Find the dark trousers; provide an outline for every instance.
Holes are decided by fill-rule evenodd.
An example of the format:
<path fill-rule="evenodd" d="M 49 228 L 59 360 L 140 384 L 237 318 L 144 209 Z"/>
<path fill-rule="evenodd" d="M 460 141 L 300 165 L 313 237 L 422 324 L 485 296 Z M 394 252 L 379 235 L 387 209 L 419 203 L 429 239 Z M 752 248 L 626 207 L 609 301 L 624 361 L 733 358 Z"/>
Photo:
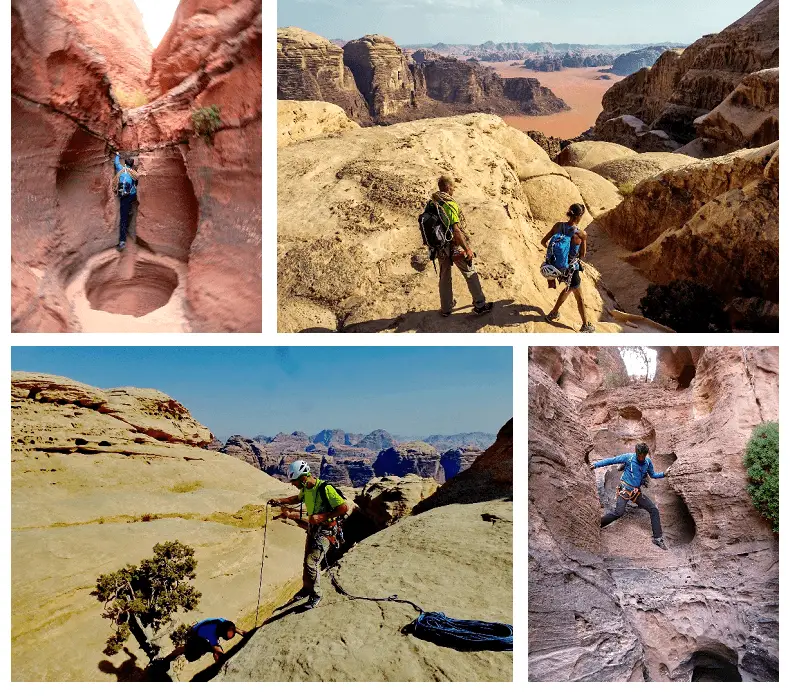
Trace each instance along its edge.
<path fill-rule="evenodd" d="M 460 256 L 452 257 L 448 254 L 443 253 L 438 256 L 439 268 L 439 285 L 441 305 L 441 311 L 446 312 L 452 311 L 453 305 L 452 272 L 453 264 L 457 267 L 465 279 L 475 307 L 480 308 L 485 307 L 486 299 L 482 289 L 478 274 L 472 261 Z"/>
<path fill-rule="evenodd" d="M 125 242 L 127 237 L 128 229 L 132 211 L 132 206 L 136 199 L 136 194 L 120 195 L 120 227 L 119 242 Z"/>
<path fill-rule="evenodd" d="M 654 538 L 662 537 L 662 530 L 659 511 L 656 505 L 646 495 L 642 494 L 637 498 L 636 505 L 639 507 L 648 511 L 651 519 L 652 533 Z M 614 512 L 607 512 L 601 519 L 601 527 L 604 527 L 621 517 L 625 513 L 627 500 L 618 495 Z"/>

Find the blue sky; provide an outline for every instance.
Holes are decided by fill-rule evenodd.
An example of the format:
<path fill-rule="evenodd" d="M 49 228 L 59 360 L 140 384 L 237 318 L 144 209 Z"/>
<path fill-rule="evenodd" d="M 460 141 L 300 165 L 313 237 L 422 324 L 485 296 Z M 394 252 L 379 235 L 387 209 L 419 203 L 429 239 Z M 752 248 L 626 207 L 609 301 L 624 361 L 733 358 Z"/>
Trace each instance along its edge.
<path fill-rule="evenodd" d="M 300 430 L 313 434 L 324 428 L 340 428 L 353 432 L 368 432 L 379 427 L 407 437 L 475 431 L 496 432 L 512 415 L 512 349 L 508 347 L 377 348 L 197 347 L 16 347 L 12 349 L 12 369 L 61 375 L 100 388 L 131 386 L 157 388 L 185 404 L 198 420 L 223 440 L 232 434 L 255 435 Z"/>
<path fill-rule="evenodd" d="M 423 43 L 481 43 L 487 41 L 548 41 L 559 43 L 658 43 L 664 41 L 691 43 L 705 34 L 718 32 L 757 5 L 755 0 L 516 0 L 278 0 L 278 26 L 295 25 L 329 38 L 353 39 L 366 34 L 381 33 L 402 44 Z"/>

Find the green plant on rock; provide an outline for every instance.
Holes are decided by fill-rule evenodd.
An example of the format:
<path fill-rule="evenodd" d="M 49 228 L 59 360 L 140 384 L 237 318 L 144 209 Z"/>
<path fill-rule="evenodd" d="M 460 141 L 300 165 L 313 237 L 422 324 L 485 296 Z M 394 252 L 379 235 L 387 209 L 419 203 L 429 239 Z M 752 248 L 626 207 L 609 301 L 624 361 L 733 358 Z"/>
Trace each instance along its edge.
<path fill-rule="evenodd" d="M 183 623 L 170 633 L 170 638 L 175 648 L 185 645 L 191 628 L 189 624 Z"/>
<path fill-rule="evenodd" d="M 114 572 L 102 575 L 97 579 L 94 594 L 104 605 L 102 617 L 110 620 L 114 631 L 107 640 L 104 654 L 115 655 L 132 635 L 147 655 L 152 660 L 161 649 L 152 643 L 153 636 L 164 626 L 170 622 L 174 613 L 181 610 L 190 611 L 197 608 L 201 595 L 190 582 L 196 577 L 195 571 L 197 562 L 194 556 L 194 549 L 177 541 L 169 541 L 157 544 L 153 547 L 154 557 L 143 560 L 139 565 L 128 565 Z"/>
<path fill-rule="evenodd" d="M 221 126 L 220 108 L 215 105 L 197 108 L 193 111 L 191 116 L 194 131 L 199 136 L 208 144 L 212 144 L 214 134 L 218 131 Z"/>
<path fill-rule="evenodd" d="M 749 480 L 748 491 L 756 510 L 771 523 L 774 532 L 779 532 L 779 433 L 778 422 L 767 422 L 756 426 L 747 445 L 744 461 Z"/>

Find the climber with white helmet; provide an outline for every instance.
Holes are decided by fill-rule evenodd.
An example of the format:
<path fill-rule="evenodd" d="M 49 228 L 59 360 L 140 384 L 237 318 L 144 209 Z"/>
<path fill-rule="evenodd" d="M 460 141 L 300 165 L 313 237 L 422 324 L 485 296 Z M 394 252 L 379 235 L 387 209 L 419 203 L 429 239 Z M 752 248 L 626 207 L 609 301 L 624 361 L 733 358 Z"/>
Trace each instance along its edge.
<path fill-rule="evenodd" d="M 349 512 L 349 506 L 340 492 L 331 484 L 313 476 L 307 463 L 300 459 L 291 463 L 288 468 L 289 482 L 299 489 L 299 494 L 290 497 L 268 500 L 269 505 L 279 506 L 304 503 L 308 517 L 306 522 L 302 519 L 301 512 L 285 509 L 274 519 L 282 518 L 294 520 L 307 531 L 303 572 L 303 587 L 296 597 L 309 597 L 304 607 L 305 611 L 317 607 L 322 597 L 320 582 L 320 568 L 322 560 L 332 545 L 338 545 L 341 537 L 338 519 Z"/>
<path fill-rule="evenodd" d="M 622 465 L 622 476 L 617 488 L 616 499 L 616 505 L 614 511 L 606 513 L 601 519 L 600 526 L 605 527 L 624 515 L 628 501 L 649 512 L 651 520 L 653 543 L 663 550 L 667 550 L 663 537 L 659 510 L 653 501 L 642 493 L 642 488 L 646 483 L 648 478 L 660 479 L 670 474 L 671 466 L 663 472 L 655 472 L 647 444 L 641 442 L 635 446 L 635 452 L 622 454 L 614 457 L 589 464 L 590 470 L 615 464 Z"/>

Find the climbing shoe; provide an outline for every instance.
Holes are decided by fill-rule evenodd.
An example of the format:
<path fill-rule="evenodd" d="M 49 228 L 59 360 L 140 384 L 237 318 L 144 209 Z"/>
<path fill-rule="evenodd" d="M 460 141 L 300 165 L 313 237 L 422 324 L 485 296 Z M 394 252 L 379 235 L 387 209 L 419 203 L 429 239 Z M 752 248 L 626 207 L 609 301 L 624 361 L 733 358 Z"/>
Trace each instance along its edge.
<path fill-rule="evenodd" d="M 122 251 L 125 249 L 126 245 L 126 243 L 122 241 L 118 243 L 117 248 L 118 251 Z"/>
<path fill-rule="evenodd" d="M 668 550 L 668 549 L 663 539 L 663 537 L 657 537 L 652 540 L 654 544 L 663 550 Z"/>
<path fill-rule="evenodd" d="M 593 324 L 589 322 L 587 322 L 581 327 L 580 332 L 585 333 L 591 333 L 595 332 L 595 328 Z"/>
<path fill-rule="evenodd" d="M 319 605 L 321 601 L 321 597 L 313 595 L 309 600 L 304 606 L 304 611 L 311 610 L 315 608 Z"/>
<path fill-rule="evenodd" d="M 545 318 L 549 321 L 556 321 L 559 317 L 559 312 L 557 311 L 551 311 Z"/>
<path fill-rule="evenodd" d="M 481 307 L 475 307 L 474 312 L 479 315 L 487 313 L 491 311 L 493 307 L 493 302 L 487 302 Z"/>
<path fill-rule="evenodd" d="M 451 315 L 457 304 L 457 300 L 454 299 L 453 302 L 451 310 L 446 312 L 442 310 L 441 314 L 443 317 L 447 317 Z"/>

